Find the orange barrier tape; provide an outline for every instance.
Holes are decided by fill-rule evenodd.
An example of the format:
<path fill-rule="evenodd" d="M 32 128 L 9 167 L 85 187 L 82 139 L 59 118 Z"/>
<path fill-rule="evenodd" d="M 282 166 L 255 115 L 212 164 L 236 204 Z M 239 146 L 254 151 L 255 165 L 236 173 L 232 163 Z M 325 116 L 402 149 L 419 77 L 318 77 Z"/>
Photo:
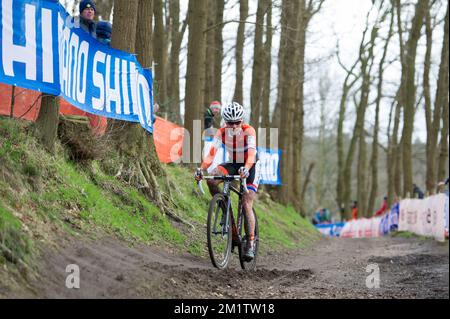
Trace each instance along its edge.
<path fill-rule="evenodd" d="M 161 162 L 166 163 L 170 163 L 175 162 L 181 158 L 182 154 L 183 128 L 173 123 L 158 117 L 154 125 L 154 140 L 158 156 Z M 41 93 L 16 87 L 14 94 L 15 98 L 14 112 L 13 117 L 31 121 L 36 121 L 40 109 L 41 103 L 40 97 Z M 105 133 L 107 126 L 107 119 L 99 116 L 87 113 L 73 106 L 63 99 L 60 100 L 60 114 L 67 115 L 87 116 L 93 129 L 94 133 L 100 136 Z M 12 86 L 0 83 L 0 115 L 9 116 L 11 111 Z"/>
<path fill-rule="evenodd" d="M 36 121 L 41 105 L 41 98 L 40 100 L 41 93 L 17 87 L 16 86 L 14 94 L 15 98 L 13 117 L 31 121 Z M 107 120 L 106 118 L 91 114 L 78 109 L 70 104 L 62 98 L 60 100 L 60 114 L 65 115 L 71 115 L 84 116 L 88 117 L 93 130 L 94 134 L 101 136 L 105 133 L 107 126 Z M 11 112 L 12 86 L 3 84 L 0 83 L 0 115 L 10 116 Z"/>

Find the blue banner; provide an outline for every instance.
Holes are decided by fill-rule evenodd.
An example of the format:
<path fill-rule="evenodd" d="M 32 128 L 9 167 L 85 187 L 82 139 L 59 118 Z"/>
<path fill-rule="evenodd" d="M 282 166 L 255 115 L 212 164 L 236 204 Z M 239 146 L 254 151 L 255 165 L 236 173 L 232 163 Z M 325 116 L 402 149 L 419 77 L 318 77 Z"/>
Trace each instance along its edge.
<path fill-rule="evenodd" d="M 273 185 L 281 185 L 280 162 L 282 151 L 280 150 L 274 150 L 258 147 L 257 149 L 259 161 L 258 160 L 260 176 L 261 176 L 260 184 Z"/>
<path fill-rule="evenodd" d="M 142 68 L 134 55 L 111 48 L 97 41 L 84 31 L 56 0 L 0 0 L 0 82 L 6 83 L 49 94 L 60 96 L 78 108 L 90 113 L 121 120 L 140 123 L 142 127 L 152 133 L 153 112 L 152 77 L 151 71 Z"/>

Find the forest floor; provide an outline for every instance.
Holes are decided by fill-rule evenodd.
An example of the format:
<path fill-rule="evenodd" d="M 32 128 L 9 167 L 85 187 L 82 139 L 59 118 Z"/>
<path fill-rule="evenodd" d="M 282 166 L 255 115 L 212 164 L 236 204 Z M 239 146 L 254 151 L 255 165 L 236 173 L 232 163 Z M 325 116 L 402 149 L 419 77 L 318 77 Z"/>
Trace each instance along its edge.
<path fill-rule="evenodd" d="M 387 237 L 372 239 L 322 239 L 315 245 L 308 248 L 288 250 L 281 252 L 268 252 L 259 259 L 257 271 L 242 271 L 239 266 L 237 254 L 233 255 L 229 269 L 222 271 L 215 269 L 207 258 L 184 254 L 160 247 L 134 246 L 110 237 L 95 241 L 66 239 L 56 248 L 46 249 L 38 264 L 38 276 L 15 291 L 0 286 L 0 296 L 11 298 L 178 298 L 206 299 L 211 298 L 225 299 L 232 298 L 378 298 L 386 299 L 399 298 L 449 298 L 449 251 L 448 240 L 445 244 L 422 238 Z M 80 289 L 68 289 L 65 285 L 67 275 L 66 268 L 70 263 L 80 266 Z M 366 285 L 366 278 L 370 275 L 368 265 L 379 267 L 380 287 L 369 289 Z"/>

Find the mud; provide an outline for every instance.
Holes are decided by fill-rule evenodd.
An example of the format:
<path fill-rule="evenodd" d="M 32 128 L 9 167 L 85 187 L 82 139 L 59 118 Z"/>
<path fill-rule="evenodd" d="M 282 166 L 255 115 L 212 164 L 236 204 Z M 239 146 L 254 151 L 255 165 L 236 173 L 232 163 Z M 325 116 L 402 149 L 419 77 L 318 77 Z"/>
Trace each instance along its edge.
<path fill-rule="evenodd" d="M 415 238 L 400 238 L 386 237 L 375 239 L 323 239 L 312 248 L 271 253 L 259 259 L 257 271 L 242 271 L 239 266 L 237 254 L 233 255 L 229 269 L 221 272 L 212 267 L 209 260 L 160 248 L 143 246 L 131 247 L 121 241 L 110 238 L 94 241 L 82 241 L 68 240 L 56 249 L 45 249 L 38 267 L 38 278 L 31 281 L 26 289 L 16 290 L 0 286 L 0 296 L 8 298 L 193 298 L 362 298 L 449 298 L 449 243 L 442 244 L 434 241 Z M 65 285 L 67 275 L 66 266 L 74 263 L 80 267 L 80 289 L 67 289 Z M 368 289 L 366 279 L 372 266 L 379 267 L 379 288 Z"/>

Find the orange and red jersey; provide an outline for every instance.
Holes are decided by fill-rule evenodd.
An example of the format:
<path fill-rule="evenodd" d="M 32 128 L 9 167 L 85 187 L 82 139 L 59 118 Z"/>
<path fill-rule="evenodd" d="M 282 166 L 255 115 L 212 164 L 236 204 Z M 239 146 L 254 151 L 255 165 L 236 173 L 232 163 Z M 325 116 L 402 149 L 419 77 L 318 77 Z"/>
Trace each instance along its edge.
<path fill-rule="evenodd" d="M 254 128 L 247 124 L 243 124 L 240 130 L 235 134 L 233 128 L 223 127 L 219 129 L 214 137 L 213 144 L 209 152 L 206 156 L 201 166 L 202 169 L 206 170 L 212 163 L 216 154 L 218 149 L 224 145 L 233 163 L 241 163 L 249 170 L 256 162 L 256 155 L 257 151 L 256 146 L 256 132 Z"/>

